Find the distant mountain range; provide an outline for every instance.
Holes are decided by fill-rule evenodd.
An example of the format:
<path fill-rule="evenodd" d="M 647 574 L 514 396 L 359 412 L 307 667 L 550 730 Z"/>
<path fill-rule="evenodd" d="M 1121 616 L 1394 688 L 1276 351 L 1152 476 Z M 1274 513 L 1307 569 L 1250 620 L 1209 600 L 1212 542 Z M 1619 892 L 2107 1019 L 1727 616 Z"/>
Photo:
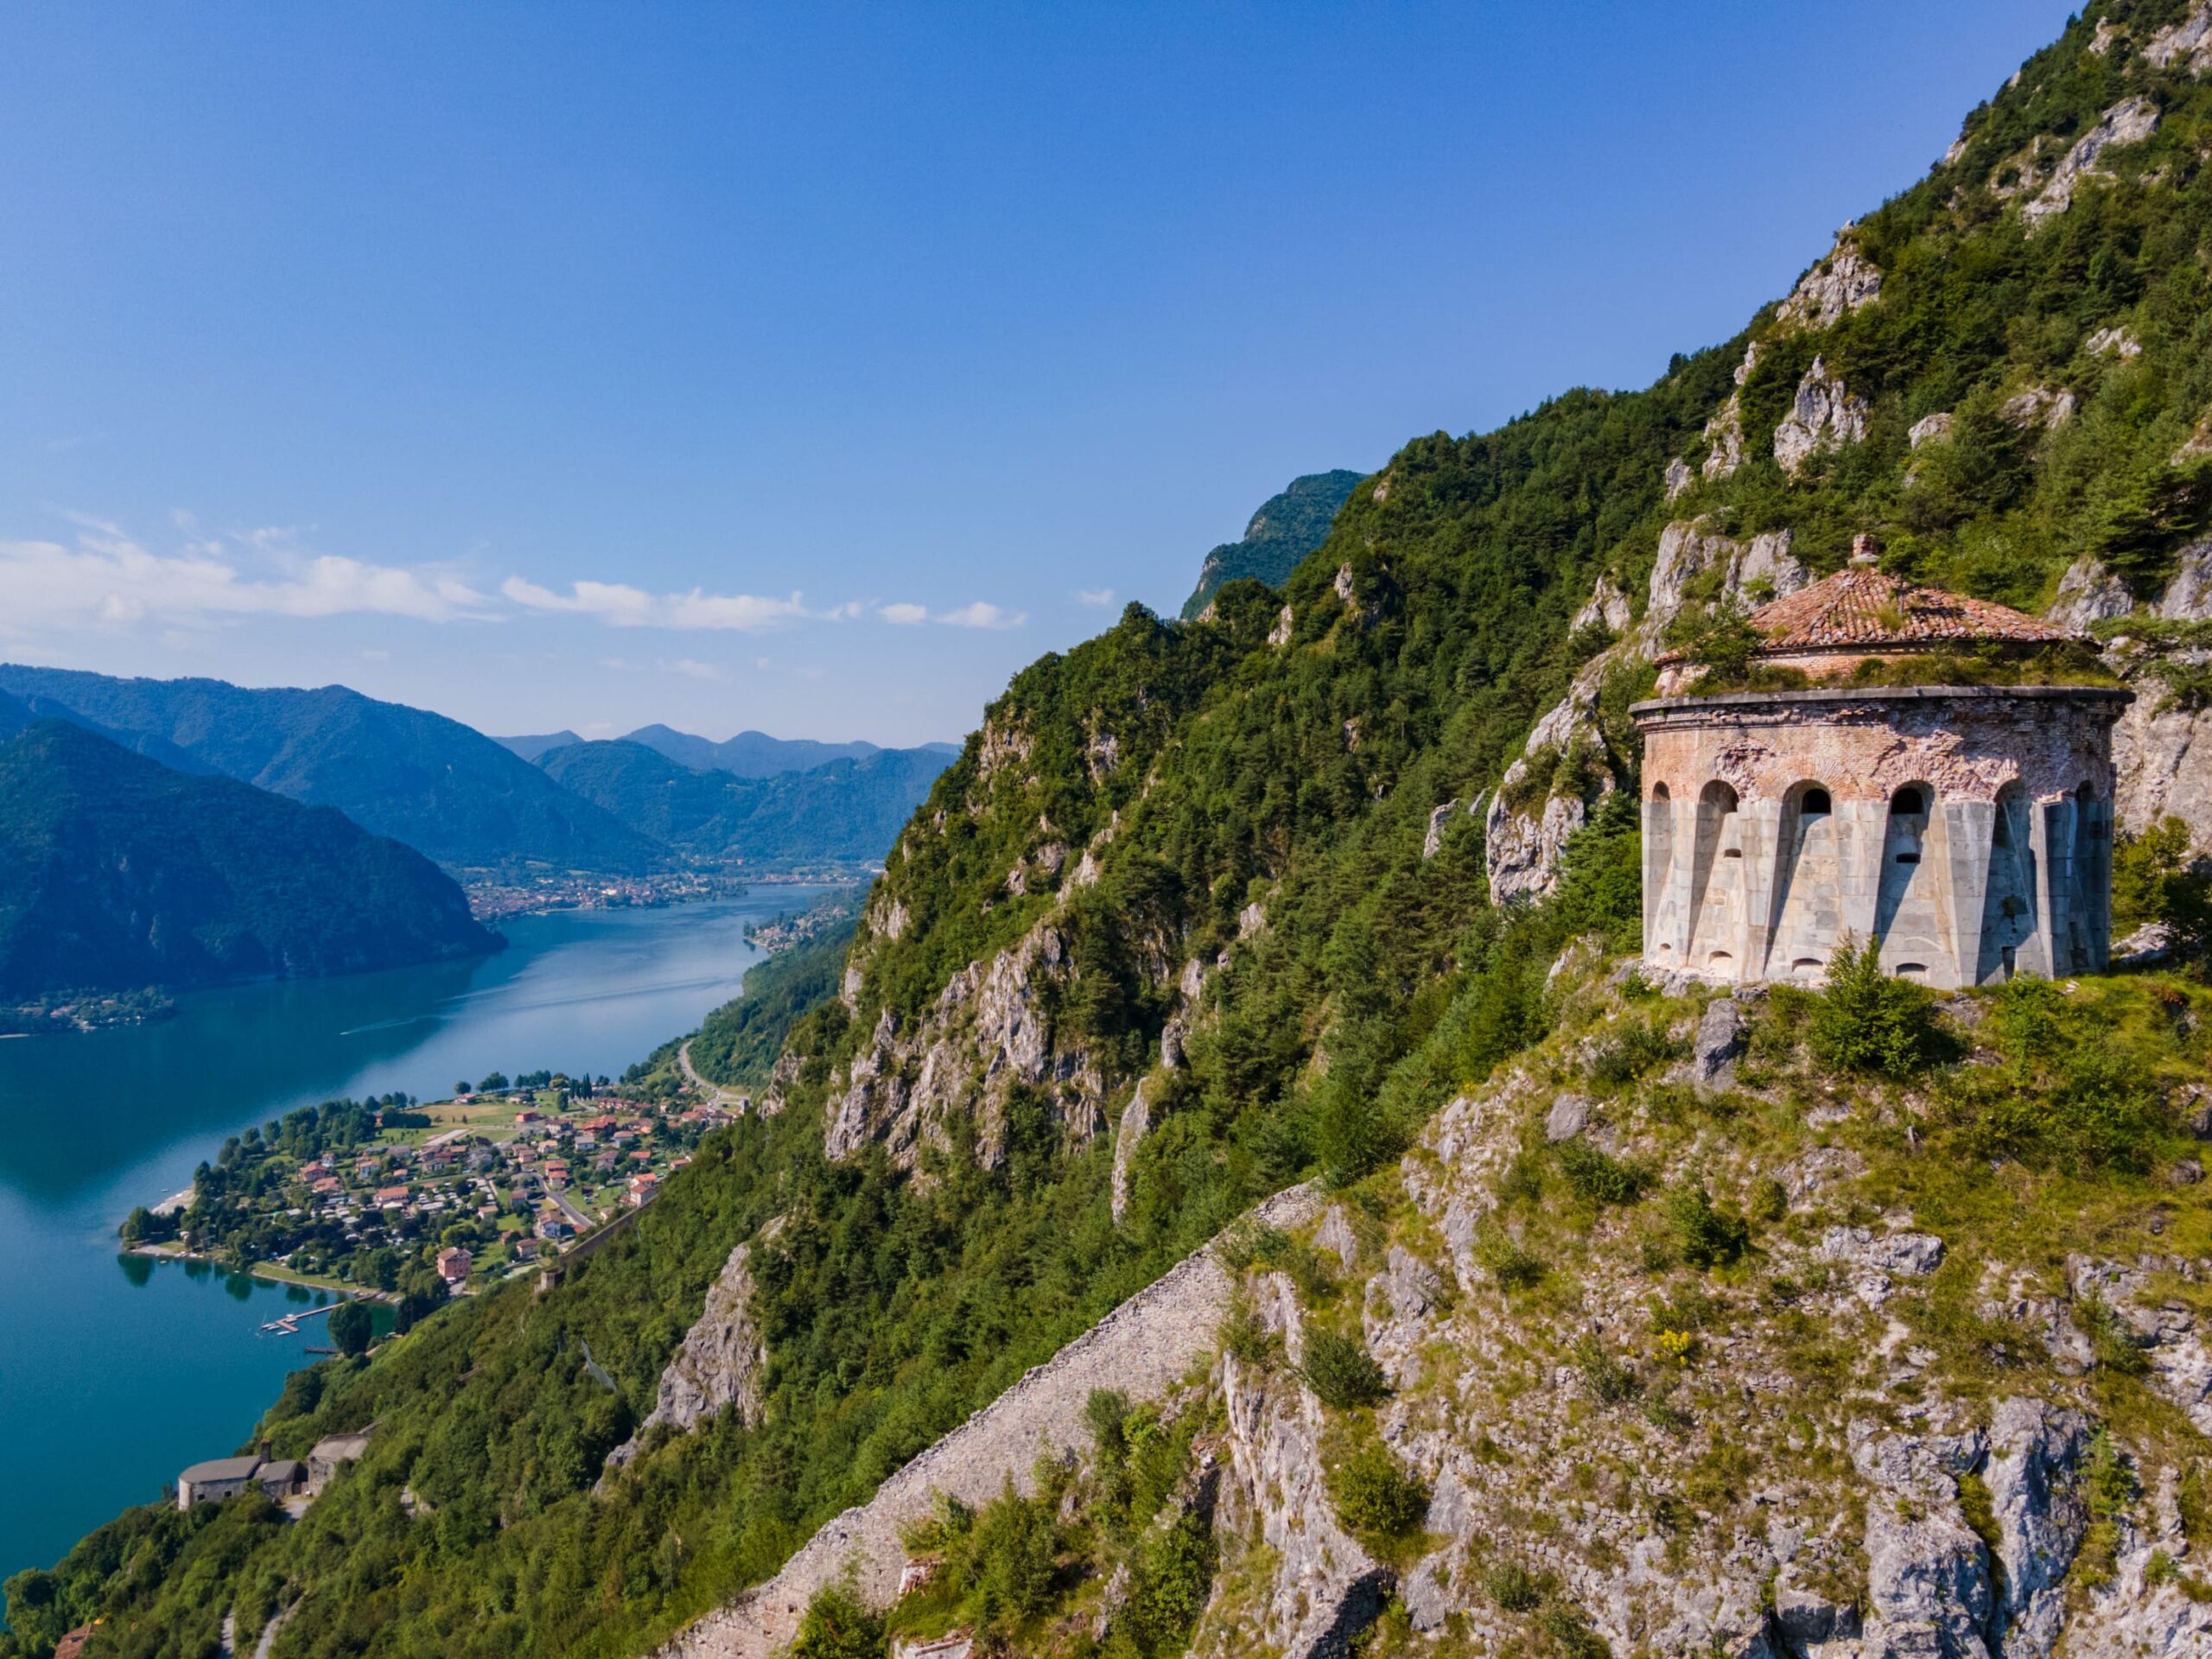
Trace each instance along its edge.
<path fill-rule="evenodd" d="M 865 741 L 828 743 L 810 740 L 782 740 L 751 729 L 720 742 L 653 723 L 632 732 L 617 741 L 645 747 L 682 766 L 701 771 L 720 771 L 750 779 L 805 771 L 841 760 L 862 760 L 886 753 L 940 754 L 946 764 L 959 752 L 957 745 L 928 743 L 912 751 L 887 751 Z M 493 739 L 525 760 L 538 763 L 552 749 L 584 742 L 577 734 L 565 731 L 544 735 L 503 737 Z"/>
<path fill-rule="evenodd" d="M 869 750 L 866 754 L 762 777 L 690 766 L 639 741 L 578 743 L 546 751 L 539 762 L 563 787 L 677 851 L 698 858 L 740 857 L 749 862 L 827 860 L 869 862 L 882 857 L 956 752 L 944 746 L 904 750 Z M 830 747 L 792 743 L 788 749 Z"/>
<path fill-rule="evenodd" d="M 492 741 L 534 765 L 548 750 L 584 741 L 577 733 L 565 731 L 539 735 L 494 736 Z"/>
<path fill-rule="evenodd" d="M 499 938 L 474 922 L 461 889 L 419 852 L 363 830 L 336 810 L 303 805 L 227 778 L 176 771 L 67 721 L 41 718 L 20 699 L 0 699 L 0 996 L 23 997 L 64 990 L 126 990 L 155 984 L 188 987 L 258 976 L 305 976 L 385 968 L 480 953 L 498 947 Z"/>
<path fill-rule="evenodd" d="M 1268 499 L 1253 516 L 1242 541 L 1218 545 L 1205 556 L 1197 587 L 1182 608 L 1184 620 L 1195 620 L 1217 589 L 1230 581 L 1249 576 L 1279 588 L 1299 563 L 1325 542 L 1335 517 L 1364 474 L 1342 469 L 1295 478 L 1283 492 Z"/>
<path fill-rule="evenodd" d="M 308 804 L 334 806 L 365 830 L 397 840 L 452 869 L 493 869 L 526 863 L 626 874 L 643 874 L 668 861 L 665 851 L 627 824 L 557 786 L 542 770 L 469 727 L 435 714 L 369 698 L 346 688 L 249 690 L 212 679 L 155 680 L 0 664 L 0 689 L 41 711 L 89 723 L 119 742 L 173 766 L 213 770 Z"/>

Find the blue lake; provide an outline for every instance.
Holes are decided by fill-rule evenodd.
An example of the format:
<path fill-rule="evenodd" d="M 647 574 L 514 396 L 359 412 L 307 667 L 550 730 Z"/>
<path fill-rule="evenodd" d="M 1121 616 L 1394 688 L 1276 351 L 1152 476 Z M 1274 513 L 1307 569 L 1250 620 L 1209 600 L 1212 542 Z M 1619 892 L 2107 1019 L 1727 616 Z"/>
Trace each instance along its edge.
<path fill-rule="evenodd" d="M 512 918 L 506 951 L 478 962 L 324 981 L 255 985 L 191 995 L 179 1017 L 139 1028 L 0 1041 L 0 1575 L 55 1561 L 84 1533 L 130 1504 L 156 1498 L 183 1465 L 237 1450 L 315 1336 L 261 1336 L 260 1325 L 314 1297 L 206 1270 L 119 1256 L 114 1229 L 130 1206 L 178 1191 L 227 1135 L 324 1098 L 393 1091 L 441 1098 L 461 1078 L 543 1069 L 614 1076 L 733 995 L 757 952 L 743 940 L 745 924 L 804 905 L 815 890 L 780 886 L 715 904 Z"/>

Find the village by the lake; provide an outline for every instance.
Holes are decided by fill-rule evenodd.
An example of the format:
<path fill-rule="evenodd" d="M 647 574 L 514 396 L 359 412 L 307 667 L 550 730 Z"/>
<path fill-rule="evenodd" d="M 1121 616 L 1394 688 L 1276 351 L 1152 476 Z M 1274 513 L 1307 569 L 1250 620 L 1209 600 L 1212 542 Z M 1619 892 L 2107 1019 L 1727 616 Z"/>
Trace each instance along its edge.
<path fill-rule="evenodd" d="M 534 1272 L 596 1230 L 650 1203 L 670 1173 L 685 1165 L 702 1135 L 747 1109 L 746 1095 L 686 1090 L 654 1098 L 610 1090 L 610 1081 L 542 1071 L 513 1078 L 494 1072 L 444 1100 L 422 1103 L 402 1094 L 303 1108 L 226 1140 L 215 1159 L 199 1166 L 192 1186 L 131 1212 L 119 1230 L 126 1246 L 141 1256 L 213 1262 L 251 1275 L 392 1302 L 402 1332 L 448 1294 L 463 1294 L 518 1272 Z"/>

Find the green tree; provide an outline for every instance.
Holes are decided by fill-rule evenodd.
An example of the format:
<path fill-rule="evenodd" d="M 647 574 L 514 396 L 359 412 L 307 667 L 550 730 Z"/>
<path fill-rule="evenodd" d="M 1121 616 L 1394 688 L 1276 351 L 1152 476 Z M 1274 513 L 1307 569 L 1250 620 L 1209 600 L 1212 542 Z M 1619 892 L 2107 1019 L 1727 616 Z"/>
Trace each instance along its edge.
<path fill-rule="evenodd" d="M 1814 1058 L 1829 1071 L 1898 1077 L 1924 1068 L 1936 1058 L 1940 1042 L 1932 994 L 1922 984 L 1884 974 L 1878 940 L 1856 945 L 1848 935 L 1838 945 L 1828 969 L 1827 986 L 1815 1010 L 1808 1035 Z"/>
<path fill-rule="evenodd" d="M 343 1357 L 357 1357 L 367 1351 L 372 1337 L 372 1317 L 366 1305 L 358 1300 L 346 1300 L 333 1309 L 327 1320 L 331 1344 Z"/>
<path fill-rule="evenodd" d="M 887 1643 L 884 1620 L 861 1603 L 853 1586 L 842 1583 L 819 1591 L 809 1604 L 790 1650 L 791 1659 L 883 1659 Z"/>

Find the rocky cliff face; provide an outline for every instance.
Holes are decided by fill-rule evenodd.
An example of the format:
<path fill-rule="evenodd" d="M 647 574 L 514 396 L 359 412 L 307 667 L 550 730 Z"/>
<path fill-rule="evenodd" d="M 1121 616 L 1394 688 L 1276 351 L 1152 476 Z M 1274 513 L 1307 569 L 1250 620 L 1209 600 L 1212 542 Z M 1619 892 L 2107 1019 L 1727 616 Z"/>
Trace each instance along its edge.
<path fill-rule="evenodd" d="M 1667 632 L 1690 605 L 1728 606 L 1741 609 L 1807 586 L 1811 574 L 1792 554 L 1789 531 L 1770 532 L 1741 542 L 1720 534 L 1704 518 L 1669 524 L 1661 535 L 1641 616 L 1630 621 L 1629 603 L 1610 575 L 1601 578 L 1577 626 L 1599 621 L 1621 636 L 1578 671 L 1567 695 L 1539 720 L 1491 798 L 1485 822 L 1490 888 L 1494 902 L 1549 893 L 1556 883 L 1566 840 L 1586 823 L 1593 804 L 1634 778 L 1633 756 L 1614 747 L 1601 723 L 1598 705 L 1609 681 L 1645 672 L 1662 653 Z"/>
<path fill-rule="evenodd" d="M 2197 1576 L 2212 1539 L 2188 1530 L 2175 1497 L 2212 1452 L 2212 1373 L 2191 1261 L 2052 1256 L 2051 1239 L 1961 1219 L 1944 1238 L 1900 1206 L 1884 1091 L 1825 1094 L 1761 1037 L 1756 1087 L 1721 1088 L 1719 1117 L 1662 1103 L 1737 1036 L 1683 1003 L 1623 1001 L 1601 976 L 1561 990 L 1577 1008 L 1552 1049 L 1450 1105 L 1404 1161 L 1388 1236 L 1362 1243 L 1332 1209 L 1311 1235 L 1321 1276 L 1257 1273 L 1249 1293 L 1268 1325 L 1290 1337 L 1286 1365 L 1268 1376 L 1224 1362 L 1236 1502 L 1224 1501 L 1224 1560 L 1255 1548 L 1269 1572 L 1225 1578 L 1197 1649 L 1327 1652 L 1375 1610 L 1376 1583 L 1394 1580 L 1400 1611 L 1364 1638 L 1368 1653 L 1503 1649 L 1581 1630 L 1615 1653 L 1724 1653 L 1751 1659 L 2039 1659 L 2212 1653 L 2212 1593 Z M 1340 1530 L 1318 1450 L 1330 1417 L 1298 1382 L 1298 1344 L 1316 1324 L 1355 1334 L 1391 1381 L 1374 1429 L 1430 1496 L 1425 1521 L 1391 1572 Z M 1581 1197 L 1548 1169 L 1640 1169 L 1646 1189 L 1705 1196 L 1673 1200 L 1672 1235 L 1628 1205 Z M 1684 1215 L 1758 1213 L 1731 1267 L 1694 1266 Z M 1625 1089 L 1618 1082 L 1624 1027 L 1649 1020 L 1685 1058 Z M 1939 1308 L 1968 1309 L 1997 1370 L 1965 1363 Z M 2112 1365 L 2145 1379 L 2140 1395 L 2109 1382 Z M 1580 1205 L 1582 1217 L 1561 1228 L 1539 1217 Z"/>
<path fill-rule="evenodd" d="M 760 1421 L 761 1377 L 767 1363 L 766 1348 L 752 1309 L 755 1285 L 750 1265 L 752 1243 L 737 1244 L 719 1276 L 709 1290 L 700 1315 L 662 1372 L 654 1408 L 632 1436 L 607 1454 L 605 1469 L 609 1474 L 634 1461 L 658 1429 L 681 1434 L 728 1410 L 750 1425 Z M 778 1229 L 773 1222 L 763 1233 L 764 1241 L 773 1238 Z"/>

